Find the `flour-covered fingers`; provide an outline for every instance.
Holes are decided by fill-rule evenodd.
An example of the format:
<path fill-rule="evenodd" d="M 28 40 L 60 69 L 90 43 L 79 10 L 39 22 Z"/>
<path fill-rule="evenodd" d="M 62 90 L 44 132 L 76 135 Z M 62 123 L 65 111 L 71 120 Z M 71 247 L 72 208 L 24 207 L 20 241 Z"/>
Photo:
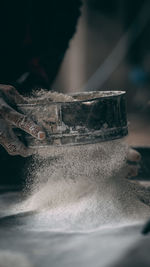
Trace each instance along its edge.
<path fill-rule="evenodd" d="M 139 164 L 141 160 L 141 154 L 137 151 L 135 149 L 129 148 L 127 156 L 127 161 L 128 165 L 127 170 L 127 178 L 137 177 L 136 176 L 138 175 L 139 171 L 139 166 L 140 166 Z"/>
<path fill-rule="evenodd" d="M 129 150 L 127 156 L 127 160 L 133 162 L 137 163 L 140 162 L 141 158 L 141 154 L 137 151 L 135 149 L 129 148 Z"/>
<path fill-rule="evenodd" d="M 0 144 L 7 150 L 9 154 L 14 155 L 20 155 L 24 157 L 31 155 L 32 153 L 31 149 L 27 148 L 18 138 L 15 134 L 12 129 L 12 125 L 23 130 L 39 140 L 41 140 L 45 138 L 45 134 L 41 128 L 29 118 L 25 115 L 16 111 L 17 104 L 22 104 L 27 102 L 17 91 L 13 86 L 9 85 L 4 85 L 0 84 Z"/>
<path fill-rule="evenodd" d="M 19 128 L 28 133 L 34 137 L 39 140 L 41 140 L 45 139 L 45 134 L 40 126 L 39 126 L 35 123 L 29 118 L 25 115 L 21 114 L 17 112 L 13 113 L 10 113 L 9 120 L 10 121 L 18 128 Z"/>
<path fill-rule="evenodd" d="M 45 134 L 40 126 L 39 126 L 35 123 L 29 118 L 25 115 L 18 112 L 12 108 L 8 105 L 7 104 L 1 97 L 0 99 L 0 104 L 1 102 L 0 109 L 0 114 L 3 119 L 11 124 L 17 126 L 15 127 L 19 128 L 28 133 L 34 137 L 40 140 L 46 139 L 45 138 Z"/>
<path fill-rule="evenodd" d="M 8 85 L 0 84 L 0 96 L 9 104 L 13 104 L 11 105 L 18 104 L 22 104 L 27 103 L 27 102 L 23 96 L 19 94 L 15 87 L 11 86 L 13 85 Z"/>
<path fill-rule="evenodd" d="M 137 165 L 128 165 L 127 179 L 128 178 L 136 177 L 138 174 L 139 170 L 139 166 Z"/>
<path fill-rule="evenodd" d="M 6 150 L 10 155 L 20 155 L 24 157 L 26 157 L 32 154 L 32 153 L 31 149 L 28 148 L 22 143 L 20 141 L 11 128 L 4 120 L 0 119 L 0 143 Z"/>

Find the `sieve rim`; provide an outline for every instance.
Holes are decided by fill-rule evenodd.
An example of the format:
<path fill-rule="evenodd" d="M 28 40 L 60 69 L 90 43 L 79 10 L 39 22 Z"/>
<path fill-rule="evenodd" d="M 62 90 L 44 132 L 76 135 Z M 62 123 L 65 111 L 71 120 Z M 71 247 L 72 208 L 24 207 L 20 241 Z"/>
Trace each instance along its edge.
<path fill-rule="evenodd" d="M 59 104 L 63 105 L 71 103 L 72 104 L 77 103 L 81 103 L 93 101 L 95 100 L 115 98 L 126 94 L 126 91 L 114 91 L 109 90 L 107 91 L 94 91 L 78 92 L 70 94 L 67 95 L 71 96 L 75 98 L 75 101 L 71 101 L 67 100 L 65 102 L 63 101 L 55 101 L 45 102 L 44 105 L 47 106 L 52 105 Z M 17 104 L 18 107 L 25 107 L 40 106 L 44 104 L 42 103 L 46 100 L 41 99 L 40 101 L 40 98 L 38 103 L 27 103 Z M 78 96 L 89 96 L 89 98 L 87 99 L 77 99 Z M 94 97 L 92 94 L 99 94 L 99 97 L 98 95 Z M 91 98 L 90 96 L 91 94 Z M 35 99 L 36 101 L 36 98 Z"/>

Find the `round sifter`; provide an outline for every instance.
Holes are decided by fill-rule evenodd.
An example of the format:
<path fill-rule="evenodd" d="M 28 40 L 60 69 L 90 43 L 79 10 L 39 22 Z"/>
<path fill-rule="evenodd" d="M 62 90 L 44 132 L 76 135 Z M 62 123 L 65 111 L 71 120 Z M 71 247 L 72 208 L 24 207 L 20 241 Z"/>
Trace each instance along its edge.
<path fill-rule="evenodd" d="M 28 134 L 24 135 L 29 146 L 53 146 L 74 145 L 94 143 L 121 138 L 127 135 L 128 131 L 126 113 L 126 106 L 125 91 L 94 91 L 92 92 L 84 92 L 75 94 L 65 101 L 53 102 L 47 98 L 45 99 L 34 99 L 28 104 L 24 104 L 18 105 L 18 109 L 29 116 L 40 125 L 42 126 L 46 133 L 46 139 L 42 141 L 37 140 Z"/>

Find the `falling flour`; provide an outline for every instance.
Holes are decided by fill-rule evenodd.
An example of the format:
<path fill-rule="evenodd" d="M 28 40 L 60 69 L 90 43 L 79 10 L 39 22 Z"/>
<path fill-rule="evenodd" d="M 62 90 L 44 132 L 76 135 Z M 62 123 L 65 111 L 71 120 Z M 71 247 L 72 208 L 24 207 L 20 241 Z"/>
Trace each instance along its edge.
<path fill-rule="evenodd" d="M 149 217 L 150 209 L 144 202 L 149 204 L 149 196 L 137 185 L 132 183 L 126 178 L 127 170 L 126 160 L 128 147 L 123 141 L 117 140 L 107 142 L 77 146 L 51 147 L 39 148 L 38 152 L 34 159 L 34 168 L 29 169 L 29 179 L 27 184 L 28 192 L 28 196 L 26 200 L 18 206 L 21 211 L 36 211 L 36 218 L 32 218 L 31 225 L 43 229 L 73 231 L 89 231 L 99 227 L 130 224 L 143 221 Z"/>
<path fill-rule="evenodd" d="M 33 266 L 30 262 L 26 255 L 22 253 L 14 251 L 10 250 L 12 251 L 4 250 L 0 250 L 0 267 L 8 267 L 12 266 L 19 267 L 33 267 Z"/>

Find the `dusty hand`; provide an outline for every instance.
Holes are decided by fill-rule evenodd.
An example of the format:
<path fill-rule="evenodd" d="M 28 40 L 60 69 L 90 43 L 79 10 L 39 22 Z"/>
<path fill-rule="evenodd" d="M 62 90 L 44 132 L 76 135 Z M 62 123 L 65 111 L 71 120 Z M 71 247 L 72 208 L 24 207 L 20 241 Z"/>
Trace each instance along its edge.
<path fill-rule="evenodd" d="M 132 163 L 137 163 L 137 165 L 135 164 L 136 165 L 130 164 L 128 166 L 128 178 L 133 177 L 138 175 L 138 163 L 140 162 L 141 158 L 141 157 L 140 153 L 135 150 L 130 148 L 128 153 L 127 160 Z M 148 234 L 150 231 L 150 220 L 148 220 L 146 224 L 144 226 L 142 230 L 142 234 Z M 148 189 L 148 198 L 149 196 L 149 191 L 150 189 Z M 146 192 L 144 187 L 145 196 L 146 196 Z M 145 201 L 144 203 L 146 203 Z"/>
<path fill-rule="evenodd" d="M 28 133 L 34 137 L 40 140 L 41 140 L 45 138 L 45 134 L 41 128 L 41 127 L 36 124 L 29 118 L 25 115 L 20 113 L 16 110 L 16 105 L 19 104 L 27 103 L 24 98 L 20 95 L 14 87 L 10 85 L 2 85 L 4 84 L 0 85 L 0 143 L 7 151 L 10 155 L 20 155 L 24 157 L 25 157 L 31 154 L 31 153 L 30 149 L 25 146 L 18 138 L 15 134 L 13 130 L 13 127 L 19 128 Z"/>
<path fill-rule="evenodd" d="M 141 158 L 141 156 L 139 152 L 131 148 L 129 148 L 128 155 L 127 154 L 128 169 L 128 173 L 127 178 L 129 178 L 134 177 L 138 175 L 139 168 L 138 163 L 140 162 Z"/>

